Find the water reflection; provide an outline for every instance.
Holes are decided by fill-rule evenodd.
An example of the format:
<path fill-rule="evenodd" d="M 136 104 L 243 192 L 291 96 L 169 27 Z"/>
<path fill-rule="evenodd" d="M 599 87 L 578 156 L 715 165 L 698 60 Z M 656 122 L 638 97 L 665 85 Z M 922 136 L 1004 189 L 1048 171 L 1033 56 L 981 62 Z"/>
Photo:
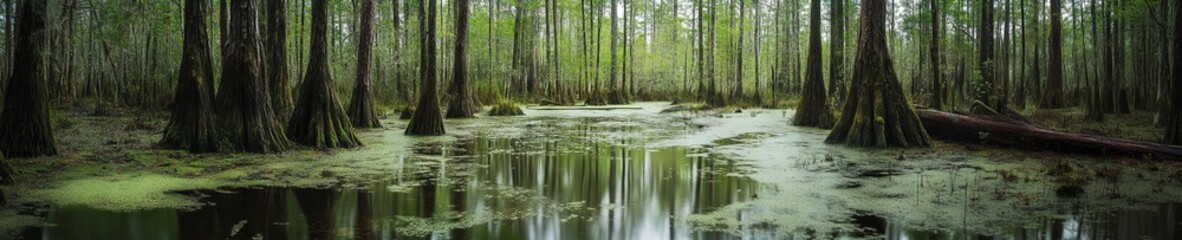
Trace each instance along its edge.
<path fill-rule="evenodd" d="M 60 206 L 51 208 L 46 214 L 53 226 L 27 229 L 19 237 L 25 239 L 481 239 L 781 239 L 793 236 L 817 237 L 813 232 L 777 233 L 755 223 L 737 234 L 696 230 L 684 219 L 691 214 L 710 212 L 724 206 L 757 198 L 761 192 L 774 190 L 743 175 L 749 170 L 743 163 L 692 152 L 682 148 L 646 149 L 633 147 L 627 140 L 610 143 L 583 140 L 603 131 L 585 123 L 572 126 L 574 133 L 561 137 L 545 136 L 555 131 L 530 128 L 556 128 L 552 125 L 526 125 L 532 133 L 516 138 L 486 138 L 478 136 L 445 143 L 425 143 L 417 145 L 413 156 L 391 156 L 396 165 L 389 176 L 361 184 L 361 188 L 249 188 L 199 193 L 210 205 L 194 210 L 157 209 L 133 212 L 111 212 L 82 207 Z M 904 222 L 890 222 L 888 217 L 868 215 L 850 216 L 850 222 L 866 231 L 826 236 L 836 238 L 885 237 L 889 239 L 971 239 L 986 235 L 1017 239 L 1177 239 L 1182 211 L 1177 204 L 1164 204 L 1157 208 L 1106 213 L 1079 211 L 1002 233 L 980 233 L 927 231 Z M 744 221 L 742 211 L 731 220 Z"/>
<path fill-rule="evenodd" d="M 133 212 L 110 212 L 80 207 L 55 207 L 49 211 L 48 218 L 55 226 L 26 230 L 22 237 L 28 239 L 210 239 L 263 237 L 269 239 L 389 239 L 393 238 L 516 239 L 659 239 L 724 238 L 726 234 L 697 232 L 685 223 L 684 217 L 755 197 L 759 185 L 738 173 L 742 166 L 732 161 L 688 156 L 687 150 L 678 148 L 651 150 L 626 147 L 627 143 L 609 144 L 586 141 L 539 140 L 535 138 L 503 139 L 472 138 L 445 144 L 423 144 L 416 147 L 417 155 L 399 160 L 401 166 L 388 178 L 378 179 L 361 189 L 247 188 L 221 192 L 202 192 L 210 205 L 193 211 L 162 209 Z"/>

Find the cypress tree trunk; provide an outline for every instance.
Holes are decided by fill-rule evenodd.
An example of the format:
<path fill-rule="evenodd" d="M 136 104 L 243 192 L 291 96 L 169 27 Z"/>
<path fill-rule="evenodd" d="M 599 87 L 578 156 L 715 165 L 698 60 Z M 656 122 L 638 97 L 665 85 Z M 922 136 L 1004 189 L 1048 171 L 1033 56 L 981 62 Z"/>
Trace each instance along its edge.
<path fill-rule="evenodd" d="M 911 105 L 903 94 L 902 87 L 898 80 L 886 45 L 885 28 L 885 0 L 862 0 L 858 49 L 856 55 L 850 95 L 846 98 L 841 117 L 826 140 L 827 143 L 841 143 L 854 146 L 895 147 L 927 147 L 931 145 L 931 140 Z"/>
<path fill-rule="evenodd" d="M 47 70 L 43 60 L 46 56 L 47 19 L 46 15 L 47 1 L 39 0 L 29 0 L 21 4 L 12 71 L 5 90 L 3 111 L 0 116 L 0 151 L 10 158 L 18 158 L 57 155 L 49 119 L 49 103 L 46 74 Z"/>
<path fill-rule="evenodd" d="M 995 95 L 996 84 L 994 77 L 995 64 L 994 59 L 993 7 L 993 0 L 981 0 L 981 18 L 978 30 L 979 48 L 978 60 L 979 68 L 980 80 L 974 88 L 975 95 L 974 100 L 981 102 L 992 108 L 997 109 L 997 100 L 1001 98 Z"/>
<path fill-rule="evenodd" d="M 831 127 L 833 123 L 833 118 L 829 110 L 828 99 L 822 74 L 821 32 L 820 28 L 821 18 L 821 0 L 811 0 L 811 6 L 810 13 L 808 65 L 806 71 L 806 83 L 805 81 L 800 103 L 793 119 L 793 125 L 806 126 L 825 128 Z"/>
<path fill-rule="evenodd" d="M 166 148 L 179 149 L 185 149 L 191 152 L 209 152 L 218 150 L 217 141 L 216 120 L 213 112 L 213 92 L 210 92 L 213 75 L 204 15 L 206 5 L 204 0 L 185 0 L 184 13 L 184 31 L 183 54 L 180 67 L 175 99 L 172 105 L 172 111 L 169 123 L 165 130 L 160 145 Z"/>
<path fill-rule="evenodd" d="M 617 27 L 619 24 L 617 13 L 617 0 L 609 0 L 610 16 L 610 37 L 610 64 L 607 102 L 610 104 L 624 104 L 627 102 L 621 92 L 622 90 L 620 86 L 623 85 L 619 78 L 621 74 L 619 67 L 617 46 L 619 45 L 619 39 Z"/>
<path fill-rule="evenodd" d="M 1061 0 L 1050 0 L 1050 17 L 1051 27 L 1049 49 L 1049 61 L 1048 78 L 1046 88 L 1046 92 L 1042 97 L 1039 104 L 1041 108 L 1059 108 L 1063 107 L 1063 88 L 1062 80 L 1063 74 L 1062 43 L 1061 30 L 1062 32 Z"/>
<path fill-rule="evenodd" d="M 382 125 L 378 119 L 371 90 L 371 71 L 372 50 L 374 43 L 374 23 L 376 11 L 375 0 L 363 0 L 362 7 L 360 32 L 359 37 L 358 56 L 356 74 L 356 83 L 348 109 L 348 116 L 353 126 L 359 128 L 380 128 Z"/>
<path fill-rule="evenodd" d="M 832 99 L 841 99 L 845 93 L 846 87 L 844 76 L 844 42 L 845 40 L 844 35 L 845 31 L 844 6 L 846 0 L 831 0 L 830 20 L 831 26 L 830 55 L 830 77 L 829 94 Z"/>
<path fill-rule="evenodd" d="M 436 23 L 436 3 L 432 0 L 421 0 L 419 7 L 420 25 L 420 78 L 421 83 L 419 104 L 405 132 L 406 135 L 430 136 L 443 135 L 445 131 L 440 110 L 436 84 L 436 51 L 435 47 Z"/>
<path fill-rule="evenodd" d="M 285 121 L 290 117 L 293 106 L 290 81 L 287 63 L 287 53 L 286 49 L 287 39 L 287 0 L 267 0 L 268 17 L 267 24 L 268 28 L 267 35 L 267 81 L 271 96 L 271 102 L 273 111 L 276 117 L 281 121 Z"/>
<path fill-rule="evenodd" d="M 1172 93 L 1170 110 L 1168 116 L 1165 138 L 1165 143 L 1177 145 L 1182 145 L 1182 74 L 1170 74 L 1172 78 Z M 1173 63 L 1172 68 L 1176 71 L 1182 68 L 1182 38 L 1182 10 L 1182 4 L 1173 4 L 1173 10 L 1175 18 L 1174 22 L 1173 39 L 1173 48 L 1172 53 Z"/>
<path fill-rule="evenodd" d="M 1026 88 L 1027 74 L 1026 76 L 1027 62 L 1027 36 L 1028 34 L 1026 22 L 1027 21 L 1026 8 L 1027 7 L 1026 0 L 1021 0 L 1019 3 L 1020 21 L 1021 37 L 1020 50 L 1019 71 L 1017 72 L 1018 80 L 1018 87 L 1015 92 L 1015 105 L 1020 109 L 1025 109 L 1027 102 L 1026 97 L 1027 93 Z"/>
<path fill-rule="evenodd" d="M 1103 62 L 1098 60 L 1094 63 L 1096 67 L 1092 69 L 1092 78 L 1085 102 L 1086 103 L 1085 112 L 1085 119 L 1096 122 L 1104 121 L 1103 101 L 1100 100 L 1102 95 L 1101 91 L 1101 79 L 1098 73 L 1098 66 Z M 1096 10 L 1097 6 L 1096 0 L 1091 0 L 1089 8 L 1091 15 L 1091 28 L 1093 45 L 1095 46 L 1097 58 L 1093 60 L 1100 59 L 1100 41 L 1097 21 L 1098 23 Z"/>
<path fill-rule="evenodd" d="M 258 29 L 258 0 L 232 0 L 230 30 L 227 42 L 223 51 L 222 78 L 216 101 L 220 142 L 227 144 L 224 149 L 261 153 L 270 153 L 284 151 L 290 147 L 290 142 L 283 134 L 283 127 L 270 104 L 270 95 L 263 77 L 262 52 Z"/>
<path fill-rule="evenodd" d="M 931 69 L 932 73 L 931 92 L 929 107 L 938 110 L 943 109 L 944 96 L 944 92 L 942 76 L 940 48 L 941 21 L 942 17 L 939 4 L 937 0 L 929 0 L 932 15 L 931 30 L 931 43 L 930 55 L 932 64 Z"/>
<path fill-rule="evenodd" d="M 349 148 L 359 146 L 360 142 L 353 132 L 352 124 L 338 100 L 332 84 L 332 78 L 329 66 L 327 36 L 328 9 L 327 0 L 314 0 L 312 8 L 313 14 L 309 63 L 294 111 L 287 127 L 287 136 L 296 142 L 308 146 L 318 148 Z"/>
<path fill-rule="evenodd" d="M 452 83 L 456 88 L 446 114 L 448 118 L 471 118 L 479 109 L 474 102 L 469 85 L 467 58 L 468 32 L 468 21 L 470 8 L 469 4 L 469 0 L 457 0 L 455 7 L 457 8 L 456 21 L 456 42 L 455 44 Z"/>

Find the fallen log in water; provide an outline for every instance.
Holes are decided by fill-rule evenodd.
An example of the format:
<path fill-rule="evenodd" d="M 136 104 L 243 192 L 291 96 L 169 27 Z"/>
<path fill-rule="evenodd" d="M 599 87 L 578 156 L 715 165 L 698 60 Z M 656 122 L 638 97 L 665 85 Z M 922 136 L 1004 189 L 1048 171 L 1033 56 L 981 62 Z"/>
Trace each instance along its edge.
<path fill-rule="evenodd" d="M 1151 156 L 1158 159 L 1177 160 L 1182 160 L 1182 146 L 1139 141 L 1093 135 L 1061 132 L 1018 121 L 982 116 L 977 116 L 933 110 L 920 106 L 916 106 L 916 110 L 927 132 L 934 138 L 945 140 L 982 143 L 1015 147 L 1048 149 L 1062 151 L 1101 154 L 1120 154 L 1136 156 Z"/>

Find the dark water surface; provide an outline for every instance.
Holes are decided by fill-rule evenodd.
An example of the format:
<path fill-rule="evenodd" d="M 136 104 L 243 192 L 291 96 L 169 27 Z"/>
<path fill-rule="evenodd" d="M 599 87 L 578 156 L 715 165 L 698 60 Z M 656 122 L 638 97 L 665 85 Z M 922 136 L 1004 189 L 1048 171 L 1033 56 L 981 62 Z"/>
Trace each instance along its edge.
<path fill-rule="evenodd" d="M 630 141 L 592 141 L 567 134 L 562 136 L 528 135 L 512 138 L 478 136 L 440 143 L 417 143 L 409 156 L 389 156 L 398 167 L 387 176 L 365 183 L 321 189 L 313 188 L 257 187 L 182 193 L 201 197 L 208 205 L 195 210 L 159 209 L 128 212 L 115 212 L 80 206 L 53 206 L 44 214 L 51 226 L 25 229 L 18 237 L 24 239 L 463 239 L 779 239 L 804 238 L 971 239 L 991 238 L 975 233 L 952 230 L 927 230 L 901 222 L 892 222 L 890 217 L 854 213 L 845 222 L 860 230 L 838 233 L 818 233 L 805 229 L 779 229 L 768 224 L 748 224 L 738 232 L 709 231 L 710 226 L 696 226 L 687 220 L 691 215 L 708 213 L 725 206 L 758 199 L 762 193 L 778 191 L 773 184 L 757 182 L 747 175 L 755 170 L 750 164 L 712 154 L 703 149 L 676 147 L 649 149 Z M 1182 239 L 1182 204 L 1161 204 L 1155 209 L 1095 212 L 1082 209 L 1039 221 L 1018 224 L 1023 226 L 995 237 L 1009 239 Z M 732 219 L 740 222 L 747 217 L 742 211 Z M 959 219 L 947 219 L 954 227 Z"/>

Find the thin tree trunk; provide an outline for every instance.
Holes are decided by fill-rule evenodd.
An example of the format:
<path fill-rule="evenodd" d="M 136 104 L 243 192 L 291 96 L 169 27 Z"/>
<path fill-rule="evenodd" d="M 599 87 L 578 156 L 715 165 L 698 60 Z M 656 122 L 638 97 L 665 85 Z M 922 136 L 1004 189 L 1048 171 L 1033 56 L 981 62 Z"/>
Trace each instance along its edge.
<path fill-rule="evenodd" d="M 1050 21 L 1051 29 L 1049 43 L 1049 69 L 1048 78 L 1045 93 L 1040 101 L 1040 107 L 1045 108 L 1058 108 L 1063 107 L 1063 87 L 1062 79 L 1063 75 L 1062 42 L 1061 32 L 1062 30 L 1062 20 L 1061 11 L 1062 7 L 1061 0 L 1050 0 Z"/>
<path fill-rule="evenodd" d="M 831 38 L 830 43 L 830 77 L 829 94 L 831 99 L 842 99 L 845 94 L 847 84 L 845 83 L 844 66 L 845 61 L 844 54 L 845 28 L 844 13 L 845 9 L 844 5 L 846 0 L 830 0 L 831 4 L 830 15 L 830 34 Z M 936 1 L 932 1 L 933 7 Z M 939 14 L 933 13 L 934 17 Z"/>
<path fill-rule="evenodd" d="M 931 94 L 929 106 L 934 109 L 943 109 L 943 99 L 944 93 L 942 75 L 940 48 L 941 42 L 940 37 L 942 24 L 941 19 L 940 5 L 938 0 L 929 0 L 932 17 L 931 24 L 931 29 L 930 56 L 932 65 L 931 68 L 932 79 L 931 84 Z M 832 0 L 836 2 L 841 0 Z"/>

